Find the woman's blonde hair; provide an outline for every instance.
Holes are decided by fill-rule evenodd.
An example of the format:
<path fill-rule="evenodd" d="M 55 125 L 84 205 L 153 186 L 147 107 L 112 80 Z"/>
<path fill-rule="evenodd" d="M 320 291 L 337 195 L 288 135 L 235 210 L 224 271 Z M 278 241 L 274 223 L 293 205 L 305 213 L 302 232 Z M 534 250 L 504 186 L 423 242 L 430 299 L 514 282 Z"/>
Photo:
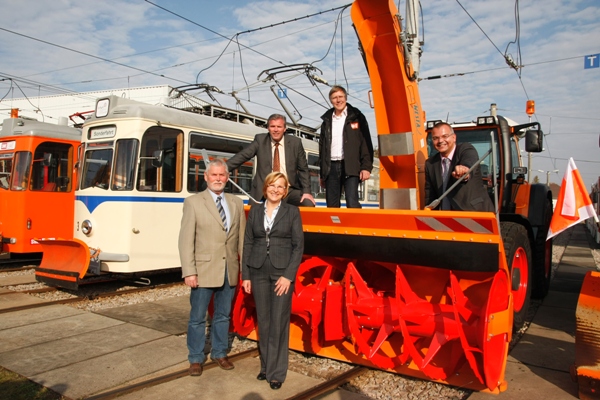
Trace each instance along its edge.
<path fill-rule="evenodd" d="M 284 173 L 280 172 L 270 172 L 265 179 L 263 186 L 263 195 L 266 199 L 267 195 L 267 190 L 268 186 L 272 184 L 276 181 L 281 178 L 283 178 L 285 182 L 285 188 L 283 197 L 287 196 L 288 192 L 289 183 L 288 179 Z"/>

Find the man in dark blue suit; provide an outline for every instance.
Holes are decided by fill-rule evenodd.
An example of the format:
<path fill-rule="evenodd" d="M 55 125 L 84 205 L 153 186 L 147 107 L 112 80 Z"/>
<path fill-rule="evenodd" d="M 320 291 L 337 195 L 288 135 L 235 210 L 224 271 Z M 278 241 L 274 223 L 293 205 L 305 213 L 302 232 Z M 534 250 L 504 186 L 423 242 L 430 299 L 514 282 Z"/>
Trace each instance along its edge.
<path fill-rule="evenodd" d="M 439 153 L 429 157 L 425 164 L 425 205 L 428 205 L 439 197 L 471 168 L 479 159 L 477 152 L 470 143 L 456 143 L 456 136 L 451 126 L 443 122 L 435 125 L 431 133 L 433 144 Z M 493 204 L 484 186 L 479 164 L 466 178 L 445 197 L 436 209 L 468 211 L 487 211 L 494 212 Z"/>

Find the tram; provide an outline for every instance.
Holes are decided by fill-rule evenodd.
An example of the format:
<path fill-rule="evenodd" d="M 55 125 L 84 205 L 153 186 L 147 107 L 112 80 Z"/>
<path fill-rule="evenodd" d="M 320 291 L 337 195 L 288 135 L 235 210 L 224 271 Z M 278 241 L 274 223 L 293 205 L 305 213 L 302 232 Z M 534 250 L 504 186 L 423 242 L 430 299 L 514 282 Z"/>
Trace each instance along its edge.
<path fill-rule="evenodd" d="M 204 155 L 227 159 L 251 143 L 255 135 L 266 131 L 267 120 L 203 102 L 195 97 L 187 96 L 185 106 L 155 106 L 115 96 L 98 99 L 94 115 L 87 119 L 83 126 L 82 148 L 79 166 L 79 184 L 75 194 L 75 217 L 73 225 L 73 240 L 43 240 L 44 256 L 42 263 L 36 270 L 36 278 L 52 285 L 76 289 L 80 283 L 109 278 L 117 274 L 135 274 L 180 267 L 177 241 L 184 198 L 206 188 L 203 176 L 205 165 Z M 311 189 L 319 207 L 326 205 L 319 183 L 318 150 L 318 135 L 315 129 L 304 126 L 297 127 L 288 125 L 287 134 L 292 134 L 302 138 L 310 170 Z M 230 179 L 245 191 L 249 193 L 255 169 L 254 159 L 232 172 Z M 360 187 L 364 206 L 378 206 L 378 174 L 375 170 L 374 177 Z M 241 196 L 247 205 L 248 196 L 229 182 L 226 191 Z"/>
<path fill-rule="evenodd" d="M 3 121 L 0 133 L 0 233 L 1 259 L 23 256 L 38 258 L 42 250 L 37 238 L 71 238 L 73 234 L 73 221 L 76 153 L 81 139 L 81 130 L 66 126 L 66 117 L 62 125 L 52 124 L 30 119 L 18 117 L 18 110 L 14 109 L 11 113 L 12 117 Z"/>

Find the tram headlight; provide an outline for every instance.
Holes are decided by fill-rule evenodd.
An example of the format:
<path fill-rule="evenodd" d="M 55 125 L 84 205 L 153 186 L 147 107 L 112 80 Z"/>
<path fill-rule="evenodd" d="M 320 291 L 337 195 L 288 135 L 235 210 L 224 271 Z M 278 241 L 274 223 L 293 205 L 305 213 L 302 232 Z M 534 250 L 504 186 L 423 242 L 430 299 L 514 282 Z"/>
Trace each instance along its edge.
<path fill-rule="evenodd" d="M 82 231 L 85 235 L 89 235 L 91 233 L 92 229 L 92 225 L 91 221 L 87 220 L 84 220 L 81 225 L 81 229 Z"/>

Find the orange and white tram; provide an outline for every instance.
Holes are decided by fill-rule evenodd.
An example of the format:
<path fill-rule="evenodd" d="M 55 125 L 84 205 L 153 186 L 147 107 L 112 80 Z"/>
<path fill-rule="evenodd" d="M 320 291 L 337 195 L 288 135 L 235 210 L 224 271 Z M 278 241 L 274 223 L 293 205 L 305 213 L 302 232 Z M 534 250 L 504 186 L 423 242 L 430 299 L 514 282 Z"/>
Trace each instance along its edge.
<path fill-rule="evenodd" d="M 42 122 L 18 117 L 18 109 L 12 111 L 13 118 L 3 120 L 0 135 L 0 230 L 1 254 L 3 258 L 29 253 L 38 253 L 42 251 L 37 238 L 72 238 L 75 177 L 75 163 L 77 150 L 81 137 L 81 130 L 66 126 Z"/>

